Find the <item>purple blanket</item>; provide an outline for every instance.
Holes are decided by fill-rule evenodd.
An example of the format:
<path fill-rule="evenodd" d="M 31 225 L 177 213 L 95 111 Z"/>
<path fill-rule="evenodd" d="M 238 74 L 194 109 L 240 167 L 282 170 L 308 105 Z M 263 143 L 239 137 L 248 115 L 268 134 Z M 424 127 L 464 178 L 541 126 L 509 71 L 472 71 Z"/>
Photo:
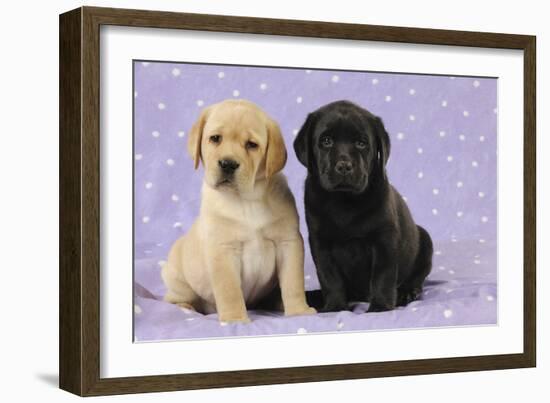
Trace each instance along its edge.
<path fill-rule="evenodd" d="M 496 216 L 496 99 L 497 79 L 458 77 L 226 66 L 136 62 L 134 66 L 135 102 L 134 116 L 135 190 L 134 213 L 135 256 L 134 267 L 134 332 L 136 341 L 366 330 L 495 324 L 497 319 Z M 219 324 L 216 315 L 201 315 L 161 301 L 165 290 L 160 275 L 160 268 L 173 241 L 186 231 L 199 213 L 202 170 L 194 171 L 186 150 L 186 134 L 204 106 L 232 97 L 245 98 L 257 103 L 280 123 L 290 155 L 284 172 L 295 195 L 301 220 L 301 230 L 306 242 L 306 290 L 319 287 L 309 249 L 303 211 L 303 185 L 305 170 L 296 159 L 291 147 L 294 136 L 309 112 L 326 103 L 339 99 L 348 99 L 362 105 L 383 118 L 392 140 L 392 152 L 388 166 L 389 179 L 406 199 L 416 221 L 430 232 L 435 244 L 434 265 L 420 300 L 390 312 L 365 314 L 369 304 L 359 302 L 349 311 L 298 317 L 284 317 L 280 312 L 250 311 L 251 324 Z"/>

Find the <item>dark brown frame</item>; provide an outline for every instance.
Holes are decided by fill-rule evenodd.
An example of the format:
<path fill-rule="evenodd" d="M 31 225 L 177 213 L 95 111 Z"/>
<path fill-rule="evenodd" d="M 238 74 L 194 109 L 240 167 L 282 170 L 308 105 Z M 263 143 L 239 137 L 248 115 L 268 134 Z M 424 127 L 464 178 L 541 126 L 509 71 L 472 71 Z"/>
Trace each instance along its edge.
<path fill-rule="evenodd" d="M 536 365 L 536 158 L 536 40 L 535 36 L 320 22 L 133 10 L 84 7 L 60 15 L 60 318 L 60 388 L 82 396 L 270 384 L 334 380 L 531 367 Z M 99 38 L 101 25 L 112 25 L 293 36 L 510 49 L 521 49 L 524 53 L 524 351 L 520 354 L 513 354 L 334 365 L 118 378 L 100 378 L 99 256 L 100 234 L 99 195 L 100 189 L 99 152 L 99 73 L 100 69 Z"/>

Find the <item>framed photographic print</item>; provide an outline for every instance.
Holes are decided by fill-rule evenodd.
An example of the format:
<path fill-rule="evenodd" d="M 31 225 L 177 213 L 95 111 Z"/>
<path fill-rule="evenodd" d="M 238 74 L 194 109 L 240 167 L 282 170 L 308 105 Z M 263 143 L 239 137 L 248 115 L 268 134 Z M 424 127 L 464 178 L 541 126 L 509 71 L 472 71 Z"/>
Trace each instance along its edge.
<path fill-rule="evenodd" d="M 531 367 L 536 365 L 535 286 L 535 36 L 84 7 L 60 15 L 60 388 L 82 396 Z"/>

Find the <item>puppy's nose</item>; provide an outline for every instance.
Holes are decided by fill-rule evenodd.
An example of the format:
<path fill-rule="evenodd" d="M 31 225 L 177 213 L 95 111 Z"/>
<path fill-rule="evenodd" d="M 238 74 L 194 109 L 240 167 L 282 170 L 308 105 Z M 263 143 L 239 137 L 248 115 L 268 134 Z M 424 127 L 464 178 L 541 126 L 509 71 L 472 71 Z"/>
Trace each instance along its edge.
<path fill-rule="evenodd" d="M 233 160 L 229 159 L 223 159 L 218 161 L 218 163 L 223 172 L 229 174 L 234 173 L 234 172 L 240 165 L 239 163 Z"/>
<path fill-rule="evenodd" d="M 351 174 L 353 170 L 353 166 L 351 161 L 341 160 L 336 163 L 335 168 L 336 172 L 341 175 L 345 176 Z"/>

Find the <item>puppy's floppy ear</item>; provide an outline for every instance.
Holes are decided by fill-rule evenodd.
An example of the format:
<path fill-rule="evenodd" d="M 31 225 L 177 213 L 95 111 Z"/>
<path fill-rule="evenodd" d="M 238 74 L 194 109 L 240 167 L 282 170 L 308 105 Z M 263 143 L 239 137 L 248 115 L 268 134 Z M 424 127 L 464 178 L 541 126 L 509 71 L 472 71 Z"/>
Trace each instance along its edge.
<path fill-rule="evenodd" d="M 190 132 L 188 140 L 188 151 L 191 157 L 194 161 L 194 168 L 197 169 L 201 158 L 201 146 L 203 130 L 209 114 L 211 107 L 206 107 L 208 108 L 203 109 L 197 121 L 193 125 Z"/>
<path fill-rule="evenodd" d="M 286 163 L 287 157 L 286 149 L 279 125 L 275 121 L 270 118 L 267 118 L 267 122 L 268 140 L 266 152 L 266 178 L 268 179 L 278 172 L 281 171 Z"/>
<path fill-rule="evenodd" d="M 316 121 L 316 117 L 315 113 L 310 113 L 306 119 L 300 130 L 296 136 L 293 145 L 296 155 L 299 161 L 306 167 L 308 167 L 309 152 L 310 142 L 310 132 L 314 129 Z"/>
<path fill-rule="evenodd" d="M 389 158 L 391 145 L 389 136 L 386 130 L 382 121 L 379 117 L 374 117 L 374 125 L 376 141 L 377 149 L 377 165 L 381 173 L 383 178 L 387 180 L 385 166 Z"/>

